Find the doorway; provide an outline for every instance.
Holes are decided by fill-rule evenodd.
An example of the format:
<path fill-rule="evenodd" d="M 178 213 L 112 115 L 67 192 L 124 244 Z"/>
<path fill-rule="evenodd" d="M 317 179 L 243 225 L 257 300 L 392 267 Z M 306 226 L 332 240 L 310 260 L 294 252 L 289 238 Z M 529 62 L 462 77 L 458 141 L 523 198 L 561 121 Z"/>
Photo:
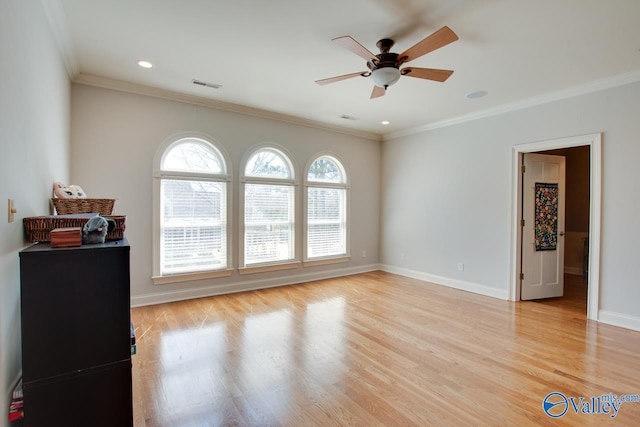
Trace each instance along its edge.
<path fill-rule="evenodd" d="M 600 215 L 601 185 L 601 134 L 590 134 L 581 136 L 545 141 L 536 142 L 513 146 L 512 151 L 512 195 L 511 199 L 512 213 L 512 219 L 511 242 L 512 246 L 511 279 L 509 294 L 510 300 L 517 301 L 521 300 L 520 289 L 520 282 L 522 254 L 522 228 L 520 227 L 522 215 L 522 181 L 521 168 L 523 157 L 526 153 L 548 152 L 550 150 L 560 150 L 578 147 L 589 147 L 589 198 L 588 233 L 589 237 L 587 245 L 589 256 L 587 261 L 587 319 L 598 320 L 599 296 Z"/>

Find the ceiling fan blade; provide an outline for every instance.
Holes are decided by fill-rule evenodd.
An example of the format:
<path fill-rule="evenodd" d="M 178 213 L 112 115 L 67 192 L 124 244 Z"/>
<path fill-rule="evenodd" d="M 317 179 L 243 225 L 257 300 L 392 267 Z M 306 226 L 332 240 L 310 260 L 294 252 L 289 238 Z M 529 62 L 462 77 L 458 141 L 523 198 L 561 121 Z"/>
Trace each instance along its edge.
<path fill-rule="evenodd" d="M 372 99 L 383 96 L 385 95 L 386 91 L 384 88 L 377 86 L 374 85 L 374 87 L 370 97 L 370 99 Z"/>
<path fill-rule="evenodd" d="M 332 41 L 343 47 L 368 61 L 369 60 L 377 56 L 371 52 L 350 36 L 344 36 L 332 39 Z"/>
<path fill-rule="evenodd" d="M 454 70 L 446 70 L 426 68 L 408 67 L 401 70 L 401 74 L 411 77 L 426 79 L 441 82 L 445 81 L 453 74 Z"/>
<path fill-rule="evenodd" d="M 361 72 L 351 73 L 350 74 L 342 75 L 324 79 L 314 81 L 316 82 L 316 83 L 320 85 L 324 85 L 336 82 L 355 77 L 360 76 L 367 73 L 364 71 Z"/>
<path fill-rule="evenodd" d="M 406 57 L 404 63 L 408 62 L 457 40 L 458 40 L 458 36 L 448 27 L 444 26 L 407 50 L 398 56 L 402 58 Z"/>

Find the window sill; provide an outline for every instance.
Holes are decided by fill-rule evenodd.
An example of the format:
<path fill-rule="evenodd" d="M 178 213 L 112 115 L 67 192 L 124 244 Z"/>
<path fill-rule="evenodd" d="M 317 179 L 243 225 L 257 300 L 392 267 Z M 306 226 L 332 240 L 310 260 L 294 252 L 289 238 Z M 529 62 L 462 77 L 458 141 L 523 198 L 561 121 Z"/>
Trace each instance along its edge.
<path fill-rule="evenodd" d="M 199 272 L 178 274 L 162 276 L 153 276 L 152 279 L 155 285 L 159 285 L 191 281 L 207 279 L 213 278 L 228 277 L 232 275 L 234 269 L 228 268 L 227 269 Z"/>
<path fill-rule="evenodd" d="M 296 261 L 294 262 L 289 262 L 274 264 L 270 264 L 254 266 L 244 267 L 238 269 L 240 275 L 259 273 L 266 272 L 284 270 L 290 269 L 294 269 L 300 266 L 300 262 Z"/>
<path fill-rule="evenodd" d="M 352 258 L 349 255 L 331 258 L 322 258 L 306 260 L 303 263 L 304 267 L 309 267 L 332 264 L 349 262 Z"/>

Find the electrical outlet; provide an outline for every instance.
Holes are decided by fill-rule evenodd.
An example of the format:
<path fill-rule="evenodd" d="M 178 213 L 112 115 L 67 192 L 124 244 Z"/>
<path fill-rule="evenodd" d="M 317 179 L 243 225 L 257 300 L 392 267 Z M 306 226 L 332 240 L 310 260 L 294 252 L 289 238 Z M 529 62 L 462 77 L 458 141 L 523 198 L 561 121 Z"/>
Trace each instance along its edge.
<path fill-rule="evenodd" d="M 462 262 L 458 262 L 457 267 L 458 271 L 464 271 L 464 263 Z"/>
<path fill-rule="evenodd" d="M 366 250 L 362 250 L 362 258 L 366 258 L 367 256 L 367 252 Z"/>
<path fill-rule="evenodd" d="M 400 254 L 400 259 L 403 260 L 405 259 L 405 253 L 403 252 L 401 253 Z"/>

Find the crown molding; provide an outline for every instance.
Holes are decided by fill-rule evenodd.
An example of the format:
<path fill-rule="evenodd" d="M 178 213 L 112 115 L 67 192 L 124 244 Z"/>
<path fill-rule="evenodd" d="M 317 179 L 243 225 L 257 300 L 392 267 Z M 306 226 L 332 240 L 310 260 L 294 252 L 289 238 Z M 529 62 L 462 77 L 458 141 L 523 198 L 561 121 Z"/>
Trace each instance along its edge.
<path fill-rule="evenodd" d="M 232 112 L 262 118 L 294 124 L 372 140 L 378 142 L 382 141 L 382 135 L 377 133 L 356 130 L 328 124 L 312 120 L 241 105 L 193 95 L 184 94 L 169 90 L 88 74 L 80 73 L 76 78 L 72 79 L 74 83 L 103 88 L 179 102 Z"/>
<path fill-rule="evenodd" d="M 40 2 L 43 8 L 53 34 L 53 36 L 70 79 L 73 80 L 79 73 L 79 66 L 74 51 L 72 39 L 69 31 L 65 13 L 59 0 L 41 0 Z"/>
<path fill-rule="evenodd" d="M 557 101 L 621 86 L 628 84 L 635 83 L 640 81 L 640 70 L 635 70 L 607 78 L 594 81 L 586 84 L 570 87 L 559 91 L 553 92 L 484 110 L 478 112 L 420 126 L 386 134 L 383 135 L 383 141 L 386 141 L 402 137 L 420 133 L 435 129 L 446 127 L 466 122 L 511 112 Z"/>

